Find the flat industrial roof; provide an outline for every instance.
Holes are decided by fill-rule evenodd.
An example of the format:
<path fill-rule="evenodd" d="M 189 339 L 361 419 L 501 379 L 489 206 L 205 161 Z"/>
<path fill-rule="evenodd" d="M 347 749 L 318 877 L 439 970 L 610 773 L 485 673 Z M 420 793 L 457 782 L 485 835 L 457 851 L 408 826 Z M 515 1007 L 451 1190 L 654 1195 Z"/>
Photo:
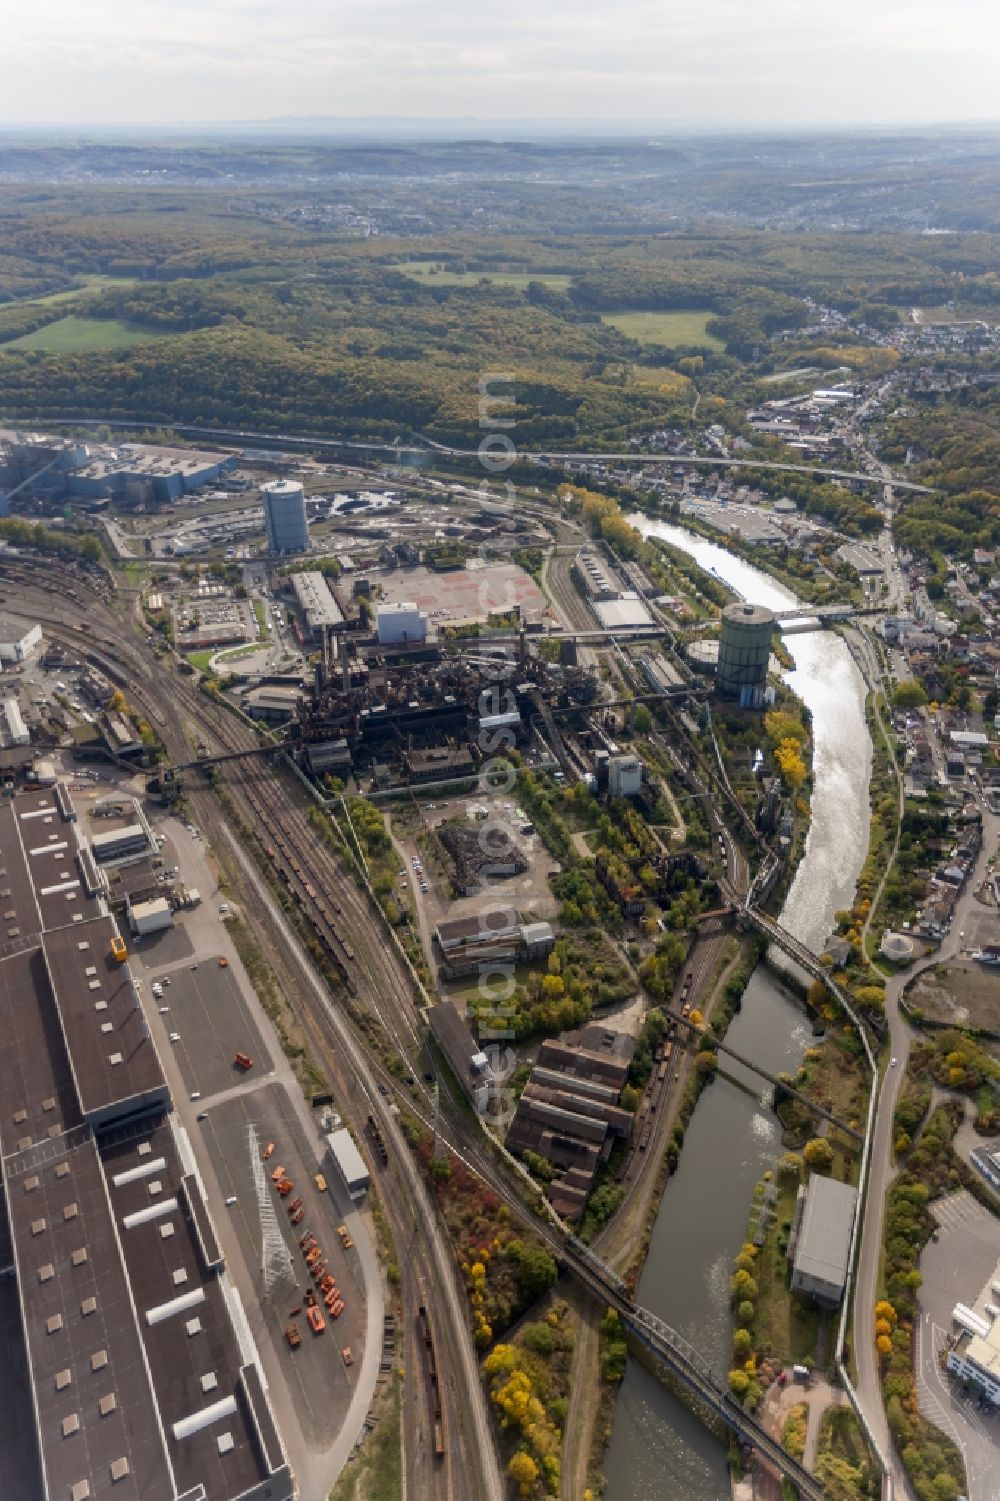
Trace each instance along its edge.
<path fill-rule="evenodd" d="M 132 1108 L 170 1100 L 154 1043 L 151 1039 L 129 968 L 113 959 L 109 946 L 118 929 L 110 917 L 102 916 L 89 922 L 42 936 L 43 952 L 83 1115 L 100 1116 L 134 1101 Z"/>
<path fill-rule="evenodd" d="M 202 1493 L 208 1501 L 229 1501 L 273 1480 L 275 1501 L 291 1496 L 291 1481 L 257 1366 L 255 1349 L 235 1290 L 224 1273 L 221 1251 L 189 1144 L 162 1109 L 170 1099 L 128 969 L 110 956 L 113 921 L 104 914 L 41 933 L 38 903 L 29 911 L 32 878 L 45 870 L 45 857 L 22 848 L 21 827 L 44 831 L 56 815 L 65 831 L 72 808 L 59 788 L 43 796 L 18 797 L 0 810 L 3 858 L 21 881 L 18 896 L 31 920 L 25 941 L 0 946 L 0 1137 L 5 1195 L 0 1199 L 9 1227 L 45 1496 L 79 1501 L 108 1495 L 133 1501 L 177 1501 L 177 1497 Z M 107 1128 L 100 1140 L 91 1128 L 94 1120 Z"/>
<path fill-rule="evenodd" d="M 648 627 L 653 623 L 651 614 L 641 599 L 624 596 L 620 598 L 593 602 L 591 607 L 605 629 Z"/>
<path fill-rule="evenodd" d="M 130 1501 L 174 1501 L 164 1448 L 127 1280 L 115 1246 L 115 1232 L 95 1140 L 85 1129 L 4 1162 L 15 1262 L 36 1408 L 38 1440 L 47 1492 L 53 1499 L 73 1496 L 73 1487 L 88 1480 L 92 1497 L 113 1493 Z M 118 1483 L 112 1482 L 112 1467 L 122 1460 L 129 1467 Z"/>
<path fill-rule="evenodd" d="M 58 1020 L 44 960 L 38 946 L 12 953 L 0 961 L 0 1077 L 0 1151 L 5 1157 L 79 1124 L 81 1117 L 72 1078 L 59 1033 Z"/>
<path fill-rule="evenodd" d="M 304 612 L 310 629 L 314 630 L 324 625 L 335 626 L 344 624 L 343 613 L 329 586 L 323 573 L 317 570 L 311 570 L 292 574 L 293 588 L 300 606 Z"/>
<path fill-rule="evenodd" d="M 79 849 L 74 818 L 66 817 L 59 803 L 70 806 L 57 787 L 32 790 L 0 805 L 0 954 L 5 944 L 18 943 L 42 930 L 88 920 L 100 913 L 99 901 L 87 893 L 79 860 Z"/>
<path fill-rule="evenodd" d="M 846 1279 L 851 1235 L 858 1191 L 852 1186 L 813 1172 L 810 1177 L 794 1261 L 794 1268 L 799 1273 L 830 1284 L 843 1286 Z"/>
<path fill-rule="evenodd" d="M 112 848 L 120 843 L 137 841 L 145 843 L 147 836 L 143 825 L 139 823 L 132 823 L 121 827 L 107 830 L 91 835 L 90 842 L 95 853 L 107 848 Z"/>
<path fill-rule="evenodd" d="M 480 916 L 456 919 L 439 923 L 435 927 L 435 934 L 443 950 L 466 941 L 492 942 L 502 940 L 515 941 L 520 935 L 520 925 L 513 910 L 506 908 L 490 908 Z"/>
<path fill-rule="evenodd" d="M 164 896 L 158 896 L 144 901 L 128 903 L 132 918 L 139 920 L 171 911 L 170 902 Z"/>
<path fill-rule="evenodd" d="M 367 1185 L 369 1178 L 368 1168 L 349 1130 L 345 1126 L 327 1135 L 327 1145 L 349 1189 L 362 1183 Z"/>
<path fill-rule="evenodd" d="M 186 1174 L 171 1123 L 161 1118 L 148 1132 L 103 1150 L 110 1204 L 121 1246 L 178 1495 L 183 1495 L 203 1483 L 208 1498 L 237 1496 L 266 1477 L 240 1388 L 240 1371 L 245 1362 L 231 1325 L 222 1282 L 206 1264 L 190 1206 L 194 1202 L 198 1220 L 211 1224 L 196 1177 Z M 218 1440 L 228 1433 L 234 1445 L 220 1453 Z"/>

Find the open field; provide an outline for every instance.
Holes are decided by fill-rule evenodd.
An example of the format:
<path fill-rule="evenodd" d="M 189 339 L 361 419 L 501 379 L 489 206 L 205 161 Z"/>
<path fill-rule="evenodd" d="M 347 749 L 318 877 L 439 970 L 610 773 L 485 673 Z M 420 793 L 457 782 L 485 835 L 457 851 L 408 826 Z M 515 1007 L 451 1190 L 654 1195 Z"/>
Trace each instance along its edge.
<path fill-rule="evenodd" d="M 26 306 L 50 306 L 73 301 L 90 291 L 105 291 L 134 285 L 134 279 L 100 274 L 91 274 L 81 278 L 78 286 L 41 296 L 31 296 L 12 299 L 6 302 L 0 303 L 1 307 Z"/>
<path fill-rule="evenodd" d="M 722 342 L 706 332 L 706 323 L 714 316 L 710 310 L 681 310 L 668 312 L 630 311 L 602 315 L 602 322 L 643 343 L 651 343 L 671 347 L 682 345 L 701 345 L 714 350 L 723 349 Z"/>
<path fill-rule="evenodd" d="M 491 285 L 513 287 L 522 291 L 532 282 L 538 282 L 550 288 L 563 290 L 571 284 L 572 277 L 568 275 L 542 272 L 488 272 L 478 271 L 456 272 L 436 269 L 441 263 L 434 261 L 409 260 L 395 264 L 390 269 L 400 272 L 416 280 L 427 281 L 440 286 L 475 286 L 485 281 Z"/>
<path fill-rule="evenodd" d="M 994 324 L 1000 321 L 1000 312 L 995 308 L 950 308 L 945 306 L 913 308 L 912 312 L 913 322 L 923 325 L 955 325 L 979 322 Z"/>
<path fill-rule="evenodd" d="M 164 332 L 145 328 L 116 319 L 94 319 L 69 315 L 10 342 L 5 348 L 52 353 L 70 353 L 122 349 L 137 343 L 165 336 Z M 60 298 L 79 294 L 57 294 Z"/>

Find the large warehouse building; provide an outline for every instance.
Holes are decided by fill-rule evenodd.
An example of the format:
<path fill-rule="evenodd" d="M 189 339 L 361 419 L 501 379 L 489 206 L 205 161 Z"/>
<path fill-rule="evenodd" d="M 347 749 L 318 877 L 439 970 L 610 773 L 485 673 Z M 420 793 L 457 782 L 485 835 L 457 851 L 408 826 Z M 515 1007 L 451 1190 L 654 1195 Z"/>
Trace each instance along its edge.
<path fill-rule="evenodd" d="M 62 788 L 24 793 L 0 806 L 0 838 L 7 890 L 0 958 L 0 1153 L 4 1186 L 0 1207 L 1 1276 L 11 1277 L 0 1304 L 4 1361 L 0 1367 L 0 1399 L 5 1436 L 0 1448 L 0 1494 L 22 1501 L 181 1501 L 289 1501 L 294 1489 L 239 1296 L 229 1279 L 190 1143 L 171 1112 L 169 1092 L 127 962 L 117 962 L 110 945 L 117 928 L 103 906 L 90 859 L 78 843 L 74 811 Z"/>
<path fill-rule="evenodd" d="M 9 436 L 0 447 L 0 456 L 10 483 L 21 483 L 34 475 L 33 486 L 41 493 L 70 496 L 93 501 L 109 497 L 137 504 L 166 504 L 205 485 L 216 483 L 236 464 L 235 455 L 132 443 L 87 445 L 76 440 L 38 433 L 20 433 Z"/>
<path fill-rule="evenodd" d="M 297 603 L 302 614 L 305 635 L 314 640 L 320 639 L 325 630 L 342 630 L 345 625 L 344 615 L 323 573 L 319 571 L 308 570 L 292 574 L 291 580 Z"/>
<path fill-rule="evenodd" d="M 384 602 L 379 604 L 377 611 L 377 632 L 379 645 L 393 645 L 424 642 L 427 636 L 428 618 L 413 602 Z"/>
<path fill-rule="evenodd" d="M 849 1261 L 851 1236 L 857 1203 L 857 1191 L 853 1186 L 813 1172 L 805 1191 L 801 1190 L 791 1248 L 792 1271 L 791 1286 L 793 1291 L 810 1295 L 820 1303 L 835 1307 L 839 1304 L 845 1290 Z"/>

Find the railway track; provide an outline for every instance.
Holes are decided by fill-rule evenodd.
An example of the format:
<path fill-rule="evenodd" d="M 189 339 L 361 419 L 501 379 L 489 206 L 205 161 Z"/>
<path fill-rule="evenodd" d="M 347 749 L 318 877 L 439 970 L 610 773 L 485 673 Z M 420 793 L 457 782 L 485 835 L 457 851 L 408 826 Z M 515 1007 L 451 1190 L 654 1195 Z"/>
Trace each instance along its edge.
<path fill-rule="evenodd" d="M 380 1119 L 380 1136 L 395 1148 L 377 1163 L 374 1177 L 395 1237 L 400 1267 L 406 1370 L 420 1372 L 419 1306 L 450 1307 L 451 1318 L 438 1317 L 436 1334 L 443 1353 L 435 1387 L 404 1383 L 403 1419 L 411 1495 L 431 1501 L 462 1501 L 471 1494 L 500 1501 L 502 1488 L 460 1285 L 425 1186 L 394 1118 L 391 1097 L 399 1082 L 369 1053 L 367 1036 L 346 1037 L 343 1009 L 337 1026 L 327 984 L 314 972 L 306 976 L 307 956 L 297 954 L 294 934 L 274 931 L 275 913 L 252 881 L 241 894 L 246 916 L 256 930 L 274 932 L 269 955 L 275 975 L 316 1060 L 332 1083 L 350 1120 Z M 336 867 L 336 855 L 322 848 L 310 859 L 318 838 L 302 807 L 302 794 L 287 772 L 265 775 L 261 768 L 233 762 L 225 785 L 267 861 L 268 841 L 274 842 L 276 872 L 298 912 L 354 996 L 362 989 L 375 1012 L 389 1010 L 389 1037 L 400 1047 L 393 1022 L 400 1027 L 403 1044 L 419 1047 L 408 978 L 383 945 L 345 942 L 341 921 L 370 929 L 374 916 L 352 878 Z M 25 569 L 18 580 L 28 612 L 43 620 L 49 639 L 90 660 L 124 686 L 140 711 L 162 726 L 161 737 L 171 754 L 184 748 L 185 722 L 195 737 L 213 736 L 222 748 L 235 749 L 253 743 L 253 730 L 122 636 L 121 627 L 105 604 L 93 602 L 86 633 L 75 608 L 59 604 L 65 596 L 36 583 Z M 240 849 L 216 794 L 207 782 L 186 788 L 194 817 L 214 847 Z M 448 1435 L 447 1455 L 436 1455 L 435 1420 Z M 363 972 L 365 950 L 376 949 L 377 965 Z M 175 707 L 169 718 L 158 707 L 163 694 Z M 450 1299 L 441 1297 L 443 1281 L 452 1283 Z M 376 1005 L 378 989 L 391 1006 Z M 473 1411 L 477 1400 L 482 1409 L 476 1422 Z"/>

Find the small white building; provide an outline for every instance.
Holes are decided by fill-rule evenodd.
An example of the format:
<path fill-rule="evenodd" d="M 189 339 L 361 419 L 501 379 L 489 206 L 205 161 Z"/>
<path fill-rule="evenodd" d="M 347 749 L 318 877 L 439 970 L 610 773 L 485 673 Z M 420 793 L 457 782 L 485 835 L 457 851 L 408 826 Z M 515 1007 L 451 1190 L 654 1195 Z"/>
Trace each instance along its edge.
<path fill-rule="evenodd" d="M 173 913 L 169 902 L 164 896 L 147 901 L 137 903 L 127 902 L 127 908 L 129 920 L 134 932 L 139 935 L 144 935 L 171 927 L 173 922 Z"/>
<path fill-rule="evenodd" d="M 22 621 L 2 619 L 0 623 L 0 663 L 13 664 L 25 661 L 42 639 L 42 630 L 39 624 L 28 625 Z"/>
<path fill-rule="evenodd" d="M 427 639 L 428 618 L 413 602 L 385 602 L 378 604 L 376 622 L 379 645 L 392 645 L 408 643 L 421 643 Z"/>
<path fill-rule="evenodd" d="M 624 797 L 637 796 L 641 790 L 643 765 L 642 759 L 634 755 L 618 755 L 610 758 L 608 765 L 608 783 L 610 795 Z"/>
<path fill-rule="evenodd" d="M 18 701 L 14 698 L 0 699 L 0 745 L 4 748 L 25 746 L 30 743 L 30 736 L 23 719 Z"/>
<path fill-rule="evenodd" d="M 350 1132 L 345 1126 L 326 1136 L 328 1149 L 335 1165 L 352 1199 L 356 1201 L 364 1196 L 370 1186 L 370 1176 L 364 1160 Z"/>

